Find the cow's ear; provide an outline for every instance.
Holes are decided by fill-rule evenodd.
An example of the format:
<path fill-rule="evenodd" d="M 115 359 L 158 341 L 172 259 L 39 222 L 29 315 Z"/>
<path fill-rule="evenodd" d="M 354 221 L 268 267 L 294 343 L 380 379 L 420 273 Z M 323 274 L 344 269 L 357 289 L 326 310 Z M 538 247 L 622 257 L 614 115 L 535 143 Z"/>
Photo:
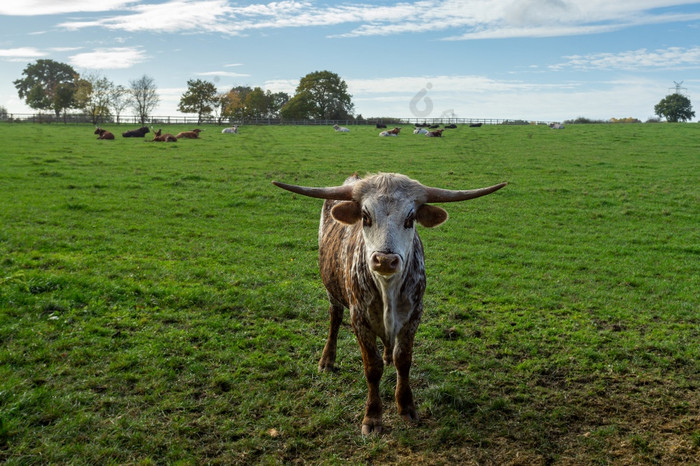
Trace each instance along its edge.
<path fill-rule="evenodd" d="M 445 222 L 448 218 L 448 213 L 443 209 L 439 207 L 426 204 L 423 204 L 418 210 L 416 220 L 423 226 L 428 228 L 437 226 Z"/>
<path fill-rule="evenodd" d="M 346 224 L 353 224 L 361 219 L 361 206 L 355 201 L 344 201 L 334 206 L 331 210 L 332 217 L 339 222 Z"/>

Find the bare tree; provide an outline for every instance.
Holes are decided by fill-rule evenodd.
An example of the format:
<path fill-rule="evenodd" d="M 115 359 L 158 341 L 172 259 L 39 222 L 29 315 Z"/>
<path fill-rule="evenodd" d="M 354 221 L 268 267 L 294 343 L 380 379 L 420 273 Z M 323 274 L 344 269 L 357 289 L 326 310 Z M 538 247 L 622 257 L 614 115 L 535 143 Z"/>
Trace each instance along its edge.
<path fill-rule="evenodd" d="M 116 119 L 117 124 L 119 124 L 120 115 L 123 111 L 130 103 L 129 98 L 129 92 L 124 86 L 120 85 L 116 85 L 111 88 L 111 92 L 110 96 L 109 105 L 113 112 Z"/>
<path fill-rule="evenodd" d="M 139 79 L 134 81 L 130 81 L 131 91 L 131 105 L 135 114 L 140 120 L 141 124 L 146 124 L 150 114 L 157 106 L 159 102 L 159 98 L 155 82 L 151 77 L 144 75 Z"/>
<path fill-rule="evenodd" d="M 229 103 L 228 93 L 218 93 L 215 97 L 215 104 L 213 107 L 213 112 L 218 124 L 220 125 L 224 117 L 225 110 Z"/>
<path fill-rule="evenodd" d="M 76 97 L 77 105 L 85 111 L 90 117 L 93 124 L 97 124 L 103 122 L 111 116 L 109 110 L 111 95 L 111 91 L 114 87 L 113 83 L 106 78 L 97 74 L 90 74 L 80 81 L 77 86 Z"/>

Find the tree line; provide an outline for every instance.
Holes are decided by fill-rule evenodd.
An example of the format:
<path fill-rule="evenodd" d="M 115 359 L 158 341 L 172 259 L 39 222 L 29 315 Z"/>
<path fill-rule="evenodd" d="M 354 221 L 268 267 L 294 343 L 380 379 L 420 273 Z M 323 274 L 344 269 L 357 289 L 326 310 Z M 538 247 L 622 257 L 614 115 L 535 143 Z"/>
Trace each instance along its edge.
<path fill-rule="evenodd" d="M 277 118 L 292 120 L 321 119 L 332 120 L 353 119 L 354 106 L 345 81 L 336 74 L 329 71 L 316 71 L 301 78 L 294 95 L 290 96 L 284 92 L 263 91 L 260 87 L 237 86 L 226 92 L 220 92 L 213 83 L 199 79 L 187 81 L 187 91 L 182 94 L 178 106 L 179 112 L 197 114 L 200 123 L 204 120 L 231 120 Z M 41 59 L 27 65 L 22 74 L 22 78 L 13 81 L 20 97 L 32 109 L 53 111 L 57 118 L 71 109 L 84 112 L 94 124 L 113 120 L 119 123 L 120 115 L 129 107 L 142 124 L 146 123 L 160 102 L 155 81 L 147 75 L 129 82 L 129 86 L 116 85 L 107 78 L 98 74 L 79 75 L 70 65 L 47 59 Z"/>
<path fill-rule="evenodd" d="M 349 120 L 363 118 L 353 116 L 354 106 L 345 81 L 336 74 L 329 71 L 315 71 L 301 78 L 293 97 L 284 92 L 263 91 L 260 87 L 237 86 L 226 92 L 220 92 L 213 83 L 201 79 L 189 80 L 187 89 L 181 97 L 178 107 L 179 112 L 197 114 L 199 124 L 204 120 L 233 120 L 279 118 L 285 120 Z M 47 59 L 41 59 L 27 65 L 20 79 L 13 81 L 19 95 L 29 107 L 38 110 L 52 110 L 57 117 L 69 110 L 82 110 L 94 124 L 114 120 L 118 123 L 120 116 L 126 108 L 130 108 L 143 125 L 158 105 L 159 98 L 155 81 L 147 75 L 129 82 L 129 87 L 115 84 L 105 77 L 95 74 L 80 76 L 70 65 Z M 695 116 L 690 100 L 677 92 L 665 97 L 654 108 L 655 114 L 670 122 L 687 121 Z"/>

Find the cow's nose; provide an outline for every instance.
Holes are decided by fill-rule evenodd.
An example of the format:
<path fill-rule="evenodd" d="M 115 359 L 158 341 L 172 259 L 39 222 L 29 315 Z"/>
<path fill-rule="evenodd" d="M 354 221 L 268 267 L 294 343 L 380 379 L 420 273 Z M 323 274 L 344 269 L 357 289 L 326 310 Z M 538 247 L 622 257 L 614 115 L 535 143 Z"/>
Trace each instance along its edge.
<path fill-rule="evenodd" d="M 372 254 L 371 261 L 371 266 L 373 271 L 383 275 L 391 275 L 395 273 L 399 270 L 400 262 L 400 256 L 396 254 L 377 253 Z"/>

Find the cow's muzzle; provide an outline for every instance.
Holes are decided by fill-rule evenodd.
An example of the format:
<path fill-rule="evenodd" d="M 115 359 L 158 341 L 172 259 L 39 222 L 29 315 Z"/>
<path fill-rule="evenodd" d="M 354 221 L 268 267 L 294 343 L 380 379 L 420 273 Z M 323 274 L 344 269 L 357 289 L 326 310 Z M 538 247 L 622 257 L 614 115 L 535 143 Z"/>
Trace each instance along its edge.
<path fill-rule="evenodd" d="M 398 272 L 400 267 L 401 261 L 400 256 L 396 254 L 376 252 L 371 256 L 370 266 L 373 271 L 382 275 L 390 276 Z"/>

